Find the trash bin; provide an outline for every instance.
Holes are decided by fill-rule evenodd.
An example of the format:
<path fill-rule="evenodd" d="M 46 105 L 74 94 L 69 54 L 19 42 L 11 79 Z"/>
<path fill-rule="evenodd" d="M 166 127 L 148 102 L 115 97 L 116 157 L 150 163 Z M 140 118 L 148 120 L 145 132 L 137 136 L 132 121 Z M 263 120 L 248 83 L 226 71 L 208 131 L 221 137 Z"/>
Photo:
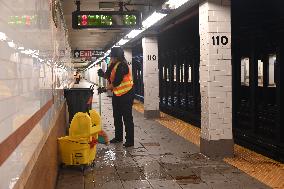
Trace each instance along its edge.
<path fill-rule="evenodd" d="M 68 104 L 69 116 L 69 123 L 71 123 L 73 116 L 78 112 L 87 112 L 92 109 L 93 87 L 89 88 L 76 88 L 64 89 L 64 97 L 66 98 L 67 106 Z"/>

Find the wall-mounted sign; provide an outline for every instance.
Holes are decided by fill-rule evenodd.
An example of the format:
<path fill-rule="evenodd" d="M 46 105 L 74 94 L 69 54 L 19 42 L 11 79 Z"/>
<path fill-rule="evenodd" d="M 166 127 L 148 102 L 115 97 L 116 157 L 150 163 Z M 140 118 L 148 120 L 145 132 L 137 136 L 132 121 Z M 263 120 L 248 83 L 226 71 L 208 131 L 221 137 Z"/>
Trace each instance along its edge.
<path fill-rule="evenodd" d="M 73 29 L 78 29 L 99 28 L 137 28 L 141 27 L 141 13 L 136 11 L 127 11 L 123 12 L 119 11 L 76 11 L 72 13 L 72 25 Z"/>
<path fill-rule="evenodd" d="M 95 59 L 99 57 L 103 56 L 104 52 L 105 51 L 99 50 L 74 50 L 73 57 L 76 58 L 83 58 L 87 60 Z"/>
<path fill-rule="evenodd" d="M 147 55 L 147 60 L 150 61 L 156 61 L 157 59 L 157 55 L 151 54 L 149 55 Z"/>
<path fill-rule="evenodd" d="M 34 15 L 32 16 L 26 15 L 22 15 L 24 16 L 10 16 L 10 18 L 8 22 L 8 24 L 13 25 L 29 26 L 35 25 L 37 21 L 36 18 L 38 18 Z"/>
<path fill-rule="evenodd" d="M 212 36 L 213 44 L 214 46 L 217 45 L 219 46 L 220 44 L 223 45 L 227 45 L 229 41 L 228 37 L 226 36 Z"/>

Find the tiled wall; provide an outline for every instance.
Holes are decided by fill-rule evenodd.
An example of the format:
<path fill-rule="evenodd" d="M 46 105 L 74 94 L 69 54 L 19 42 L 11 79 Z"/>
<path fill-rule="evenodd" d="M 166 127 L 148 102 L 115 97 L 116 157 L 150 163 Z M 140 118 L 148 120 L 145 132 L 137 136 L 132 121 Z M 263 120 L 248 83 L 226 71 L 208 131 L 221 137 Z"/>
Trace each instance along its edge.
<path fill-rule="evenodd" d="M 101 66 L 98 65 L 94 66 L 86 71 L 84 74 L 85 74 L 85 79 L 87 79 L 87 80 L 97 84 L 99 84 L 99 78 L 97 74 L 97 70 L 101 68 L 99 67 Z"/>
<path fill-rule="evenodd" d="M 201 119 L 202 132 L 201 137 L 204 139 L 209 140 L 232 139 L 232 103 L 231 58 L 231 25 L 230 4 L 230 0 L 204 0 L 200 2 L 199 15 L 200 51 L 200 84 L 202 108 Z"/>
<path fill-rule="evenodd" d="M 64 105 L 59 113 L 58 118 L 55 124 L 55 125 L 51 131 L 45 144 L 37 160 L 25 185 L 24 189 L 54 189 L 56 185 L 57 178 L 59 166 L 58 167 L 58 162 L 59 156 L 58 151 L 57 138 L 62 136 L 65 135 L 66 129 L 65 127 L 62 127 L 62 125 L 66 124 L 65 114 L 66 110 Z M 21 182 L 18 182 L 19 186 Z"/>
<path fill-rule="evenodd" d="M 70 55 L 70 48 L 67 38 L 67 34 L 64 28 L 64 23 L 61 19 L 58 7 L 54 13 L 54 19 L 52 19 L 52 2 L 48 0 L 10 0 L 8 1 L 1 1 L 0 10 L 0 141 L 1 143 L 33 115 L 50 100 L 54 98 L 54 103 L 52 107 L 44 116 L 32 131 L 21 143 L 6 161 L 0 166 L 0 189 L 12 188 L 19 179 L 23 181 L 30 175 L 22 175 L 22 171 L 32 170 L 35 161 L 52 127 L 59 108 L 64 100 L 62 90 L 72 79 Z M 56 28 L 54 20 L 58 22 Z"/>

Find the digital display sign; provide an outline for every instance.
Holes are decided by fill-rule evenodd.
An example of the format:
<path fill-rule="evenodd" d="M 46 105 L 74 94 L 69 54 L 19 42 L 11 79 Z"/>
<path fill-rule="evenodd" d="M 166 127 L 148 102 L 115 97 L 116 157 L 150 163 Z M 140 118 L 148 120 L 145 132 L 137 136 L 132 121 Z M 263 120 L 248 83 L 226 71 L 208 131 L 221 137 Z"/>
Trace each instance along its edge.
<path fill-rule="evenodd" d="M 122 11 L 77 11 L 72 13 L 72 25 L 73 29 L 78 29 L 99 28 L 137 28 L 141 27 L 141 13 L 132 11 L 120 12 Z"/>
<path fill-rule="evenodd" d="M 36 16 L 32 16 L 25 15 L 21 16 L 10 16 L 10 20 L 9 18 L 8 24 L 13 25 L 17 25 L 28 26 L 35 25 L 36 23 Z"/>

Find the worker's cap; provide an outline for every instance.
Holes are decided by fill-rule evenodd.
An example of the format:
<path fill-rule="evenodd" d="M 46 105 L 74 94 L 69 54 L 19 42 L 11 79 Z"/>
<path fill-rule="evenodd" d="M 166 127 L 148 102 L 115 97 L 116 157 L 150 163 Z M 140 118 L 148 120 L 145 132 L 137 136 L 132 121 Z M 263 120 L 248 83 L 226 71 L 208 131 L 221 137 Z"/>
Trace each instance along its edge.
<path fill-rule="evenodd" d="M 113 47 L 112 49 L 111 47 L 110 57 L 124 57 L 124 52 L 122 48 L 120 47 Z"/>

